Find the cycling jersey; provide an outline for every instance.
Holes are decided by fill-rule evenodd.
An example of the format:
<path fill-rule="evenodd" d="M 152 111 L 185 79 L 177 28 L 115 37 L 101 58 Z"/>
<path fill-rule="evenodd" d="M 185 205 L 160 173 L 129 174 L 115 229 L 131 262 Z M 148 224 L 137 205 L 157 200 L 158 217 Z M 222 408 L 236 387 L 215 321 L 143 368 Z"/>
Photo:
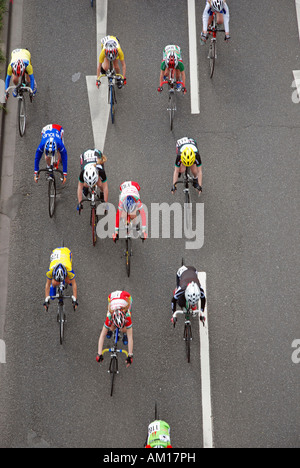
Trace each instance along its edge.
<path fill-rule="evenodd" d="M 53 250 L 50 257 L 50 265 L 48 271 L 46 275 L 48 279 L 52 279 L 53 277 L 53 272 L 55 268 L 58 264 L 62 264 L 66 269 L 67 271 L 67 275 L 69 280 L 73 280 L 76 276 L 73 270 L 72 265 L 72 254 L 71 252 L 68 248 L 62 247 Z"/>
<path fill-rule="evenodd" d="M 132 196 L 136 203 L 136 210 L 140 211 L 142 222 L 142 228 L 146 230 L 146 216 L 144 208 L 139 196 L 140 187 L 138 183 L 133 181 L 127 181 L 120 185 L 120 190 L 119 203 L 117 212 L 116 217 L 116 226 L 115 228 L 117 232 L 119 229 L 119 225 L 121 214 L 123 211 L 123 203 L 128 196 Z"/>
<path fill-rule="evenodd" d="M 203 164 L 202 163 L 198 147 L 196 141 L 191 138 L 185 137 L 180 139 L 179 139 L 176 144 L 176 150 L 177 158 L 176 156 L 175 166 L 180 167 L 181 163 L 181 155 L 185 148 L 188 147 L 192 149 L 194 151 L 196 159 L 195 162 L 196 166 L 199 167 Z"/>
<path fill-rule="evenodd" d="M 177 56 L 178 62 L 176 69 L 183 73 L 184 69 L 184 66 L 181 55 L 181 50 L 179 46 L 175 45 L 169 45 L 165 47 L 163 53 L 163 59 L 161 65 L 161 70 L 163 70 L 163 71 L 167 68 L 166 65 L 165 61 L 167 57 L 168 53 L 173 52 Z"/>
<path fill-rule="evenodd" d="M 98 157 L 94 154 L 94 150 L 88 150 L 81 154 L 80 156 L 81 172 L 79 176 L 79 182 L 84 183 L 84 179 L 83 177 L 85 168 L 90 164 L 93 164 L 97 169 L 98 174 L 100 179 L 102 183 L 106 182 L 107 180 L 106 171 L 105 173 L 104 165 L 100 164 L 97 163 L 98 159 Z M 102 155 L 101 151 L 99 151 L 101 159 Z"/>
<path fill-rule="evenodd" d="M 170 437 L 170 426 L 165 422 L 160 420 L 156 420 L 149 425 L 148 430 L 148 435 L 147 442 L 145 448 L 172 448 Z"/>
<path fill-rule="evenodd" d="M 25 70 L 28 75 L 29 75 L 30 81 L 30 86 L 33 91 L 35 87 L 35 85 L 34 87 L 35 82 L 32 65 L 31 64 L 31 56 L 30 52 L 26 49 L 16 49 L 12 51 L 11 55 L 11 59 L 7 69 L 7 74 L 5 84 L 5 89 L 8 89 L 10 82 L 11 77 L 13 73 L 12 72 L 12 68 L 14 64 L 18 59 L 23 60 L 25 66 Z"/>
<path fill-rule="evenodd" d="M 42 156 L 44 152 L 45 145 L 48 139 L 52 137 L 56 144 L 61 156 L 63 167 L 63 171 L 64 175 L 67 175 L 67 168 L 68 158 L 67 151 L 64 145 L 63 138 L 64 131 L 62 126 L 54 124 L 46 125 L 42 130 L 41 134 L 42 136 L 41 141 L 36 151 L 35 158 L 35 173 L 39 172 L 39 164 Z"/>
<path fill-rule="evenodd" d="M 190 267 L 182 266 L 177 272 L 177 287 L 174 292 L 172 300 L 172 308 L 173 314 L 176 310 L 176 304 L 178 303 L 179 307 L 183 308 L 183 307 L 187 308 L 187 302 L 185 296 L 185 292 L 187 287 L 191 282 L 195 282 L 199 286 L 201 294 L 201 310 L 205 311 L 204 310 L 206 302 L 205 294 L 203 289 L 201 286 L 196 268 L 189 266 Z"/>
<path fill-rule="evenodd" d="M 124 54 L 122 50 L 118 39 L 114 36 L 105 36 L 101 41 L 101 50 L 102 48 L 99 58 L 99 62 L 102 64 L 104 61 L 106 57 L 105 54 L 105 46 L 107 42 L 113 40 L 115 43 L 115 47 L 117 48 L 118 52 L 117 58 L 115 59 L 118 59 L 122 61 L 124 60 Z"/>
<path fill-rule="evenodd" d="M 207 32 L 208 27 L 208 23 L 210 16 L 212 16 L 214 12 L 211 7 L 211 1 L 207 0 L 205 8 L 203 14 L 203 30 Z M 229 8 L 226 2 L 224 0 L 224 7 L 221 13 L 223 16 L 224 24 L 224 28 L 226 33 L 229 33 L 229 25 L 230 17 Z"/>
<path fill-rule="evenodd" d="M 114 311 L 121 308 L 127 308 L 125 315 L 125 328 L 131 328 L 132 326 L 131 314 L 132 298 L 130 294 L 126 291 L 117 290 L 111 293 L 108 298 L 108 310 L 106 320 L 104 326 L 109 329 L 113 323 L 112 319 Z"/>

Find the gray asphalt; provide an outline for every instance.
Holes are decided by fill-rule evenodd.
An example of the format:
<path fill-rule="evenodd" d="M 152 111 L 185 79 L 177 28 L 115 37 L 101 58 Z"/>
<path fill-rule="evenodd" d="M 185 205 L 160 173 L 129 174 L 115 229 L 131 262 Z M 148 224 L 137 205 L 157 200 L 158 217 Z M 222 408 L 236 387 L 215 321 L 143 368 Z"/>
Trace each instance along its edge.
<path fill-rule="evenodd" d="M 86 2 L 44 1 L 27 0 L 23 20 L 23 45 L 31 50 L 39 89 L 35 102 L 29 110 L 28 128 L 24 139 L 17 138 L 14 177 L 14 198 L 17 204 L 17 214 L 11 225 L 9 283 L 4 339 L 7 347 L 7 364 L 0 365 L 1 429 L 0 447 L 143 447 L 148 422 L 153 416 L 155 399 L 159 402 L 161 416 L 171 424 L 173 447 L 202 447 L 202 420 L 198 332 L 195 325 L 191 366 L 185 362 L 181 325 L 174 332 L 170 324 L 170 300 L 181 259 L 207 273 L 207 290 L 209 313 L 214 439 L 215 447 L 300 447 L 299 366 L 292 362 L 292 342 L 300 336 L 298 315 L 299 239 L 299 107 L 292 102 L 292 70 L 299 69 L 299 43 L 294 3 L 290 0 L 273 8 L 271 0 L 248 2 L 231 2 L 231 45 L 219 43 L 218 63 L 213 81 L 209 79 L 206 47 L 198 48 L 201 114 L 191 116 L 189 96 L 180 96 L 174 131 L 169 133 L 165 94 L 157 94 L 160 60 L 163 46 L 176 41 L 181 47 L 189 77 L 187 15 L 186 2 L 176 1 L 133 0 L 120 2 L 109 0 L 108 33 L 117 34 L 126 54 L 128 84 L 119 94 L 116 124 L 109 124 L 104 151 L 108 158 L 107 169 L 111 202 L 117 204 L 119 183 L 128 178 L 140 182 L 142 199 L 146 203 L 181 200 L 179 191 L 173 199 L 170 191 L 177 139 L 188 134 L 196 139 L 200 146 L 204 173 L 202 201 L 205 205 L 205 244 L 200 251 L 185 251 L 183 239 L 160 239 L 134 244 L 132 277 L 126 278 L 122 257 L 122 246 L 108 239 L 91 246 L 87 209 L 79 219 L 76 209 L 76 191 L 80 152 L 93 145 L 85 76 L 96 74 L 95 13 Z M 114 397 L 110 399 L 106 360 L 101 368 L 95 361 L 98 336 L 104 321 L 108 293 L 122 287 L 133 295 L 134 363 L 130 369 L 121 368 Z M 78 282 L 80 306 L 75 314 L 69 309 L 65 344 L 60 348 L 54 308 L 47 315 L 43 310 L 45 276 L 51 252 L 62 240 L 72 249 Z M 46 183 L 33 184 L 33 160 L 42 127 L 51 122 L 63 124 L 69 157 L 69 183 L 61 192 L 54 220 L 48 218 Z M 201 28 L 203 1 L 197 3 L 197 29 Z"/>

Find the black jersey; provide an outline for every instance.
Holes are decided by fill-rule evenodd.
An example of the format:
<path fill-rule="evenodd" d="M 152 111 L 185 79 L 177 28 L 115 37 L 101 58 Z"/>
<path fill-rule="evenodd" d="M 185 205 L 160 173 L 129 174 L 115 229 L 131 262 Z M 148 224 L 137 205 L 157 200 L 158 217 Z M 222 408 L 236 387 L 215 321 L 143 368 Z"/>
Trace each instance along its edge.
<path fill-rule="evenodd" d="M 97 164 L 98 159 L 102 157 L 102 153 L 99 151 L 92 150 L 88 150 L 83 153 L 80 156 L 81 172 L 79 176 L 79 182 L 84 183 L 83 175 L 85 169 L 88 164 L 93 164 L 96 166 L 98 174 L 102 183 L 107 181 L 106 171 L 105 173 L 104 165 L 100 164 Z"/>
<path fill-rule="evenodd" d="M 201 310 L 204 310 L 206 302 L 204 290 L 201 286 L 196 268 L 189 266 L 190 267 L 182 266 L 177 272 L 177 287 L 174 293 L 172 300 L 172 311 L 175 312 L 176 310 L 176 304 L 178 304 L 180 308 L 186 307 L 187 303 L 185 296 L 185 292 L 188 285 L 192 282 L 196 283 L 199 287 L 201 295 Z"/>
<path fill-rule="evenodd" d="M 177 158 L 176 156 L 175 166 L 180 167 L 181 163 L 181 154 L 187 146 L 193 149 L 196 159 L 195 163 L 197 167 L 201 167 L 202 163 L 199 150 L 196 142 L 193 138 L 184 137 L 177 141 L 176 146 L 176 152 Z"/>

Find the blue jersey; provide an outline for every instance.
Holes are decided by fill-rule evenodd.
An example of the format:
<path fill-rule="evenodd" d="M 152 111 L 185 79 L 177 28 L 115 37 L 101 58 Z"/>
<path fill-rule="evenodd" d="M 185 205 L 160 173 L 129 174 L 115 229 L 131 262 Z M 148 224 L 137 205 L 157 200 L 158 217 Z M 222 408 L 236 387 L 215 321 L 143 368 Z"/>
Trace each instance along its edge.
<path fill-rule="evenodd" d="M 68 158 L 67 151 L 64 145 L 63 138 L 64 131 L 62 126 L 54 124 L 50 124 L 43 128 L 41 133 L 42 137 L 41 141 L 36 151 L 35 158 L 35 172 L 37 173 L 39 170 L 39 164 L 42 156 L 44 152 L 45 144 L 49 138 L 53 138 L 53 139 L 57 146 L 57 148 L 60 153 L 62 161 L 63 167 L 63 172 L 66 176 L 67 172 L 67 168 Z"/>

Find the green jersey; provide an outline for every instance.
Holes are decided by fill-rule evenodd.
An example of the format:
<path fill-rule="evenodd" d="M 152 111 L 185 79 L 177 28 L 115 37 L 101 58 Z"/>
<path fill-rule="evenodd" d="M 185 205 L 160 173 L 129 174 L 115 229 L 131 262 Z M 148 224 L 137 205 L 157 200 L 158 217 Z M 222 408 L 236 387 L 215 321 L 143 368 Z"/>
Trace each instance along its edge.
<path fill-rule="evenodd" d="M 156 420 L 149 425 L 148 430 L 148 438 L 146 448 L 172 448 L 170 438 L 170 426 L 165 422 L 160 420 Z"/>
<path fill-rule="evenodd" d="M 166 68 L 166 64 L 165 62 L 168 54 L 173 52 L 177 58 L 178 60 L 178 64 L 176 68 L 182 72 L 184 71 L 184 67 L 181 54 L 181 50 L 179 46 L 175 45 L 169 45 L 165 47 L 163 53 L 163 60 L 161 64 L 161 70 L 163 70 L 163 72 Z"/>

